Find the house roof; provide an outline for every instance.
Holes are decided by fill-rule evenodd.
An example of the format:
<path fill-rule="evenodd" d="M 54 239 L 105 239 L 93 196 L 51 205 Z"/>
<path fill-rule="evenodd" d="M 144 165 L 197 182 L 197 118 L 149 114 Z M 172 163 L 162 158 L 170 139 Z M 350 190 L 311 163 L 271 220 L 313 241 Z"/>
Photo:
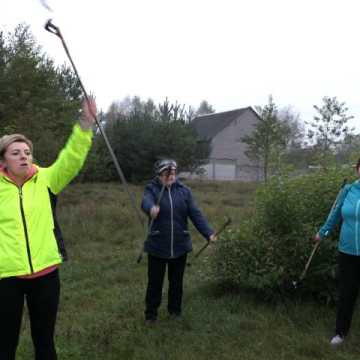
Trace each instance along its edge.
<path fill-rule="evenodd" d="M 217 134 L 229 125 L 236 119 L 240 117 L 246 110 L 250 110 L 254 112 L 258 116 L 254 110 L 250 107 L 246 107 L 230 111 L 223 112 L 199 116 L 193 119 L 191 123 L 196 131 L 200 138 L 209 140 L 213 138 Z"/>

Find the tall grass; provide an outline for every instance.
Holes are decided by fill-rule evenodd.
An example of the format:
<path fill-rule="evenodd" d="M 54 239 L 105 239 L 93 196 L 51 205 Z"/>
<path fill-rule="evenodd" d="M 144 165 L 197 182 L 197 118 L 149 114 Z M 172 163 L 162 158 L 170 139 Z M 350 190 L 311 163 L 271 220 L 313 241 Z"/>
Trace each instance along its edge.
<path fill-rule="evenodd" d="M 334 309 L 309 303 L 301 304 L 294 303 L 270 304 L 255 298 L 252 294 L 233 289 L 225 290 L 211 279 L 209 258 L 216 247 L 209 248 L 185 271 L 184 316 L 179 320 L 167 319 L 165 292 L 157 324 L 151 328 L 145 325 L 143 316 L 146 279 L 146 256 L 139 266 L 135 262 L 144 238 L 144 231 L 139 224 L 126 195 L 118 184 L 77 184 L 69 187 L 60 197 L 58 212 L 69 254 L 70 260 L 61 267 L 62 288 L 61 301 L 56 334 L 56 341 L 60 360 L 96 359 L 111 360 L 128 359 L 185 360 L 234 359 L 252 360 L 267 359 L 277 360 L 284 359 L 302 360 L 309 359 L 343 359 L 354 360 L 359 358 L 358 339 L 360 328 L 357 317 L 353 327 L 353 335 L 344 347 L 338 350 L 331 349 L 328 344 L 334 324 Z M 197 202 L 215 228 L 222 224 L 225 215 L 232 217 L 234 227 L 246 216 L 251 216 L 251 207 L 255 186 L 251 184 L 231 183 L 191 183 Z M 27 315 L 23 322 L 18 359 L 27 360 L 32 358 L 32 348 Z M 205 241 L 192 229 L 195 252 L 203 245 Z M 141 187 L 131 187 L 140 203 Z"/>

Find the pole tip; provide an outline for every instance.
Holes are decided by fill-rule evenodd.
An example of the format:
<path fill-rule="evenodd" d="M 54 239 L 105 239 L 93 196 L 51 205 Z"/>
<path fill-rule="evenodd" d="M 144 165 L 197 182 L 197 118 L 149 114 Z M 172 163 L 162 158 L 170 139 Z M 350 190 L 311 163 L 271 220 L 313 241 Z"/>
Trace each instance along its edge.
<path fill-rule="evenodd" d="M 139 255 L 137 259 L 137 264 L 139 264 L 140 263 L 142 259 L 142 255 Z"/>

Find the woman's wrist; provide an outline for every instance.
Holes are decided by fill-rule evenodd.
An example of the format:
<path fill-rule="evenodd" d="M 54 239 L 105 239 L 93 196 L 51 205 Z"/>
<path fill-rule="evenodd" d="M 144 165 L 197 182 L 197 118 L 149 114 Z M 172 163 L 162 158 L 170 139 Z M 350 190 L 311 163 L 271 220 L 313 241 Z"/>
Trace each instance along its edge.
<path fill-rule="evenodd" d="M 84 131 L 88 131 L 92 129 L 92 123 L 82 119 L 79 119 L 78 123 L 79 123 L 80 128 Z"/>

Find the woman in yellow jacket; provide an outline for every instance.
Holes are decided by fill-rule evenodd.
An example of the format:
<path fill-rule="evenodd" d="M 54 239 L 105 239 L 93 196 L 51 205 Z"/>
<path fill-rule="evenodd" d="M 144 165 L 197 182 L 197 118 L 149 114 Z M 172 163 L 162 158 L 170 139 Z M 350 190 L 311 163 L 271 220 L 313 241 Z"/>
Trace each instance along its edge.
<path fill-rule="evenodd" d="M 57 358 L 54 342 L 54 332 L 60 293 L 60 285 L 58 269 L 60 263 L 66 258 L 66 254 L 54 213 L 55 209 L 56 196 L 77 174 L 81 168 L 91 147 L 93 116 L 96 112 L 95 100 L 91 99 L 89 103 L 83 102 L 83 112 L 79 123 L 74 126 L 73 131 L 65 147 L 61 152 L 54 164 L 47 168 L 42 168 L 33 164 L 32 147 L 31 141 L 21 134 L 5 135 L 0 140 L 0 360 L 14 360 L 18 343 L 25 296 L 29 313 L 32 339 L 34 344 L 36 360 L 53 360 Z"/>

